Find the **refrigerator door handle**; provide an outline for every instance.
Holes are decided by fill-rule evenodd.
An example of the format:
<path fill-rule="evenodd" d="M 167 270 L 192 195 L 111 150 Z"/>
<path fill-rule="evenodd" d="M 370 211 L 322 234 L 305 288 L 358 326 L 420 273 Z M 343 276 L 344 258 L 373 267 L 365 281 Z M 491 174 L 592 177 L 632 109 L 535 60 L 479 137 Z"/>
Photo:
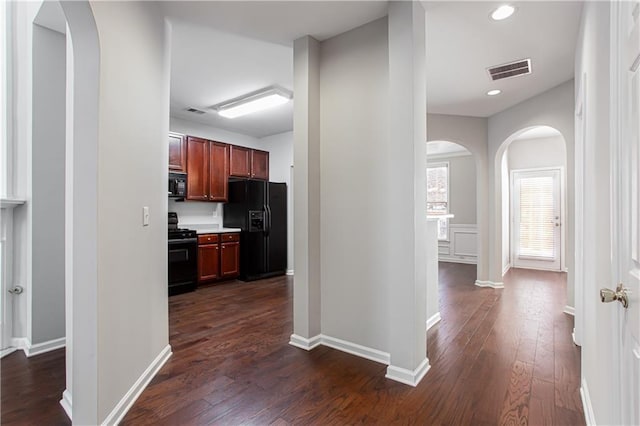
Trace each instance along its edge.
<path fill-rule="evenodd" d="M 270 232 L 271 223 L 270 222 L 270 214 L 268 205 L 264 204 L 266 205 L 263 205 L 264 214 L 263 225 L 263 229 L 265 236 L 268 236 Z"/>
<path fill-rule="evenodd" d="M 272 227 L 272 216 L 271 209 L 269 205 L 266 205 L 268 212 L 268 233 L 269 235 Z"/>

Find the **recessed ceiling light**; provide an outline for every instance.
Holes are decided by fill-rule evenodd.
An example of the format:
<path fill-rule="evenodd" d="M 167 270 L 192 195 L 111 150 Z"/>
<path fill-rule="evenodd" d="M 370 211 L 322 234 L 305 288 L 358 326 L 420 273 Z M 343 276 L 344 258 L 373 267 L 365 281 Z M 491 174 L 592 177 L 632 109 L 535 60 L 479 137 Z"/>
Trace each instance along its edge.
<path fill-rule="evenodd" d="M 487 95 L 490 96 L 495 96 L 500 94 L 501 92 L 502 91 L 498 89 L 494 89 L 487 92 Z"/>
<path fill-rule="evenodd" d="M 493 11 L 490 16 L 494 20 L 498 21 L 503 20 L 511 16 L 515 11 L 515 7 L 514 7 L 510 5 L 502 5 Z"/>

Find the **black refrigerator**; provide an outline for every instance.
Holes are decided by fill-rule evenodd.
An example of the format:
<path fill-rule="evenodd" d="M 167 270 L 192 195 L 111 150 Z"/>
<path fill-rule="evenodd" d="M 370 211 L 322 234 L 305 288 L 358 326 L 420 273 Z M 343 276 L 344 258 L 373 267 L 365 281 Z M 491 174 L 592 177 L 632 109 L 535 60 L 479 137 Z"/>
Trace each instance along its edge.
<path fill-rule="evenodd" d="M 223 223 L 225 227 L 241 228 L 240 249 L 240 280 L 248 281 L 285 274 L 287 265 L 287 190 L 286 183 L 276 183 L 250 179 L 239 180 L 229 179 L 228 203 L 224 204 Z"/>

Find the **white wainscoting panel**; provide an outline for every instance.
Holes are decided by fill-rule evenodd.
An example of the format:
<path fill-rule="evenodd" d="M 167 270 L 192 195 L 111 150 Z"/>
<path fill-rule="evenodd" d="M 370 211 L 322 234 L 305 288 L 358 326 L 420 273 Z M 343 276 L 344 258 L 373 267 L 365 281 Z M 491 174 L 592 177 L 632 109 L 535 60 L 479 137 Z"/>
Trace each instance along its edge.
<path fill-rule="evenodd" d="M 439 241 L 438 247 L 439 261 L 475 264 L 477 263 L 477 224 L 449 224 L 449 241 Z"/>

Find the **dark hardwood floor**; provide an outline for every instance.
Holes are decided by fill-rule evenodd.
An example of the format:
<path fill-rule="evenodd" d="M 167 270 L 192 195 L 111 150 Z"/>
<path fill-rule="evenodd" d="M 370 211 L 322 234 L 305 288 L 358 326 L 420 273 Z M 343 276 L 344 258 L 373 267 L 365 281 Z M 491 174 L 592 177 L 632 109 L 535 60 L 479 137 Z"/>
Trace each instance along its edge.
<path fill-rule="evenodd" d="M 201 425 L 206 424 L 392 424 L 467 425 L 525 424 L 536 425 L 583 425 L 584 421 L 578 388 L 580 351 L 571 341 L 573 318 L 562 312 L 565 302 L 565 274 L 512 269 L 505 277 L 505 290 L 474 287 L 475 266 L 440 263 L 441 321 L 428 332 L 428 355 L 432 367 L 418 387 L 412 388 L 384 378 L 386 366 L 324 347 L 308 352 L 287 345 L 292 328 L 292 279 L 282 277 L 251 283 L 234 282 L 201 288 L 196 292 L 170 298 L 170 341 L 174 354 L 125 417 L 123 424 Z M 20 352 L 2 359 L 2 424 L 69 424 L 58 404 L 64 385 L 64 351 L 58 351 L 26 360 Z"/>

